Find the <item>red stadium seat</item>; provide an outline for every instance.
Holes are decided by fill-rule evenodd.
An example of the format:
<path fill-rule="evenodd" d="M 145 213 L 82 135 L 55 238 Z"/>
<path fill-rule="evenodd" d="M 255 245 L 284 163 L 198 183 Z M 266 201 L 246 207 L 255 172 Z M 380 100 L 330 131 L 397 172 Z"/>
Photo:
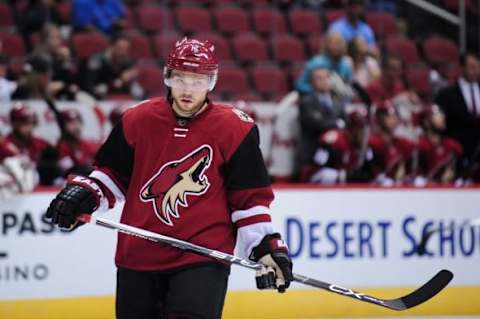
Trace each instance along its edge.
<path fill-rule="evenodd" d="M 274 10 L 267 8 L 261 8 L 253 10 L 253 19 L 255 31 L 262 34 L 267 34 L 282 33 L 286 31 L 286 23 L 284 17 L 280 11 Z"/>
<path fill-rule="evenodd" d="M 153 57 L 151 46 L 149 38 L 137 32 L 128 32 L 127 36 L 131 43 L 131 54 L 137 59 L 152 59 Z"/>
<path fill-rule="evenodd" d="M 0 41 L 3 52 L 5 54 L 10 57 L 23 57 L 26 53 L 23 41 L 20 35 L 18 35 L 14 33 L 5 32 L 1 32 L 0 35 Z"/>
<path fill-rule="evenodd" d="M 148 5 L 138 7 L 136 11 L 137 13 L 139 27 L 145 32 L 154 33 L 164 32 L 168 31 L 173 30 L 173 21 L 171 15 L 169 11 L 163 8 L 155 6 Z"/>
<path fill-rule="evenodd" d="M 417 48 L 414 42 L 407 38 L 399 37 L 393 37 L 391 38 L 387 38 L 385 43 L 386 51 L 390 54 L 394 54 L 399 56 L 404 64 L 414 64 L 419 63 L 419 58 Z"/>
<path fill-rule="evenodd" d="M 387 12 L 377 11 L 367 12 L 366 20 L 367 22 L 376 34 L 376 35 L 380 37 L 389 36 L 397 33 L 397 26 L 395 17 L 391 14 Z"/>
<path fill-rule="evenodd" d="M 305 59 L 305 55 L 304 46 L 302 42 L 295 37 L 290 35 L 281 34 L 279 35 L 274 35 L 271 39 L 271 44 L 273 55 L 275 60 L 281 63 L 286 63 L 303 62 Z"/>
<path fill-rule="evenodd" d="M 328 25 L 332 24 L 333 23 L 346 15 L 346 12 L 343 10 L 328 10 L 326 13 L 326 17 Z"/>
<path fill-rule="evenodd" d="M 163 71 L 158 67 L 154 65 L 149 66 L 140 66 L 139 69 L 138 80 L 140 85 L 147 91 L 149 96 L 155 96 L 162 95 L 165 89 L 165 86 L 163 80 Z"/>
<path fill-rule="evenodd" d="M 70 22 L 71 12 L 72 6 L 70 1 L 60 1 L 56 6 L 56 10 L 63 24 L 69 24 Z"/>
<path fill-rule="evenodd" d="M 319 54 L 322 49 L 323 38 L 321 36 L 317 35 L 310 35 L 306 41 L 306 45 L 309 51 L 309 55 L 311 56 Z"/>
<path fill-rule="evenodd" d="M 217 30 L 218 31 L 223 33 L 232 34 L 240 32 L 248 32 L 252 30 L 249 23 L 248 16 L 245 10 L 235 7 L 218 7 L 213 13 L 216 24 Z"/>
<path fill-rule="evenodd" d="M 0 27 L 9 27 L 14 26 L 14 20 L 10 9 L 8 5 L 4 3 L 0 3 Z"/>
<path fill-rule="evenodd" d="M 271 98 L 275 98 L 284 95 L 288 92 L 288 87 L 287 78 L 284 72 L 280 68 L 273 66 L 256 66 L 252 72 L 254 85 L 256 90 L 261 94 L 269 96 Z"/>
<path fill-rule="evenodd" d="M 413 88 L 416 93 L 423 96 L 431 96 L 432 90 L 430 83 L 430 79 L 429 70 L 425 68 L 409 68 L 406 73 L 407 81 L 411 88 Z"/>
<path fill-rule="evenodd" d="M 448 10 L 455 11 L 453 12 L 458 13 L 459 7 L 459 0 L 443 0 L 444 4 Z M 465 0 L 466 8 L 468 11 L 475 12 L 476 9 L 475 0 Z"/>
<path fill-rule="evenodd" d="M 202 8 L 194 7 L 180 7 L 175 10 L 177 21 L 179 25 L 181 30 L 186 33 L 205 32 L 210 32 L 212 29 L 210 14 L 208 10 Z"/>
<path fill-rule="evenodd" d="M 126 25 L 126 29 L 134 29 L 136 28 L 135 23 L 134 13 L 129 7 L 125 7 L 125 15 Z"/>
<path fill-rule="evenodd" d="M 225 68 L 220 68 L 218 81 L 216 87 L 215 92 L 219 94 L 227 94 L 230 96 L 234 94 L 245 94 L 249 92 L 250 88 L 248 82 L 248 78 L 246 73 L 241 68 L 235 67 L 223 67 Z"/>
<path fill-rule="evenodd" d="M 232 42 L 234 50 L 238 60 L 243 63 L 248 63 L 256 61 L 265 61 L 269 60 L 269 58 L 266 44 L 261 38 L 254 34 L 240 34 L 233 38 Z"/>
<path fill-rule="evenodd" d="M 215 48 L 215 53 L 218 59 L 222 62 L 229 60 L 233 59 L 232 58 L 231 50 L 228 42 L 225 38 L 220 35 L 216 33 L 203 33 L 195 35 L 195 39 L 196 38 L 200 40 L 207 40 L 214 44 Z"/>
<path fill-rule="evenodd" d="M 182 39 L 183 38 L 179 35 L 174 33 L 168 33 L 164 34 L 159 34 L 154 37 L 153 40 L 154 49 L 157 57 L 165 61 L 173 48 L 176 42 Z"/>
<path fill-rule="evenodd" d="M 424 52 L 426 57 L 429 62 L 433 64 L 437 64 L 450 63 L 454 61 L 457 62 L 459 57 L 459 52 L 458 48 L 454 42 L 450 40 L 442 38 L 437 37 L 433 37 L 426 40 L 423 45 Z"/>
<path fill-rule="evenodd" d="M 322 31 L 322 27 L 320 19 L 316 11 L 306 10 L 293 10 L 288 12 L 288 17 L 293 33 L 303 36 L 311 34 L 320 34 Z"/>
<path fill-rule="evenodd" d="M 72 36 L 72 46 L 73 50 L 80 59 L 85 59 L 103 51 L 108 47 L 108 43 L 104 36 L 99 33 L 95 33 L 85 32 L 83 33 L 77 33 Z"/>

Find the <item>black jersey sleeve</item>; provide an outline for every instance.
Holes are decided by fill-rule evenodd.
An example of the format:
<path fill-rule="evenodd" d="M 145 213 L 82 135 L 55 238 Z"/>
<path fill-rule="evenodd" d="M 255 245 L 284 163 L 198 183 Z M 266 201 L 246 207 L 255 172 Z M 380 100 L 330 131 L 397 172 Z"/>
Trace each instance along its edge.
<path fill-rule="evenodd" d="M 259 147 L 259 135 L 257 126 L 254 125 L 247 134 L 237 149 L 225 165 L 226 185 L 228 190 L 238 190 L 263 187 L 269 186 L 271 182 Z"/>
<path fill-rule="evenodd" d="M 95 156 L 95 166 L 99 169 L 107 173 L 112 179 L 116 179 L 117 184 L 120 183 L 122 188 L 124 189 L 128 188 L 132 174 L 134 158 L 134 151 L 133 147 L 129 145 L 125 137 L 122 120 L 115 125 L 106 141 L 100 148 Z"/>

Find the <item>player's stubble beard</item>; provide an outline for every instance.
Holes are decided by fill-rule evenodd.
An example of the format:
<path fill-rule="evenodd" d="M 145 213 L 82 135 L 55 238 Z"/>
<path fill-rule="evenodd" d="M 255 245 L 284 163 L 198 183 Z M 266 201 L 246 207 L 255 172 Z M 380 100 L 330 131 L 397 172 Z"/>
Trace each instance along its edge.
<path fill-rule="evenodd" d="M 206 105 L 206 97 L 207 93 L 201 94 L 203 95 L 197 94 L 191 94 L 185 93 L 175 94 L 172 92 L 173 103 L 172 106 L 173 109 L 176 114 L 183 117 L 192 117 L 203 111 Z M 186 102 L 190 100 L 192 102 Z"/>

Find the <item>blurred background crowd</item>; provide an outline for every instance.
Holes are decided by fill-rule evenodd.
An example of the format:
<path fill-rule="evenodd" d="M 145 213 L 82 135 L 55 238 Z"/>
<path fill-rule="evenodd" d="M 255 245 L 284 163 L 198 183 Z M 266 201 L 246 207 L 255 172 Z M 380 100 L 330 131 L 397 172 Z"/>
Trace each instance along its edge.
<path fill-rule="evenodd" d="M 1 123 L 8 126 L 8 133 L 0 137 L 0 190 L 6 194 L 31 190 L 37 185 L 60 185 L 68 173 L 87 173 L 100 142 L 82 139 L 83 119 L 76 109 L 50 110 L 61 132 L 59 140 L 53 144 L 34 135 L 38 115 L 27 101 L 34 100 L 86 102 L 115 99 L 120 107 L 105 115 L 115 124 L 128 102 L 164 94 L 162 69 L 165 59 L 176 41 L 186 35 L 213 42 L 221 64 L 217 86 L 210 96 L 213 101 L 240 102 L 254 118 L 257 110 L 247 105 L 263 101 L 277 104 L 279 112 L 272 118 L 272 148 L 290 145 L 290 154 L 276 153 L 290 158 L 289 168 L 277 174 L 271 170 L 273 180 L 284 182 L 308 182 L 322 184 L 371 183 L 384 186 L 405 185 L 423 186 L 430 185 L 464 186 L 480 181 L 480 14 L 479 1 L 467 0 L 465 15 L 465 45 L 458 45 L 458 27 L 403 0 L 362 0 L 237 1 L 111 0 L 2 0 L 0 4 L 0 107 L 9 111 Z M 459 12 L 459 1 L 435 0 L 429 2 L 454 14 Z M 295 109 L 292 126 L 276 126 L 286 108 Z M 267 163 L 275 161 L 269 153 Z"/>

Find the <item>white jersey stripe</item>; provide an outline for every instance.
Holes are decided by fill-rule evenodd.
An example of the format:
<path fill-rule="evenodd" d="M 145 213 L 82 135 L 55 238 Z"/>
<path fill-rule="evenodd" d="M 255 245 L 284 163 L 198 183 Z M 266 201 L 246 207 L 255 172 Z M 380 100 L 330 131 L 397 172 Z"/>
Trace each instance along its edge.
<path fill-rule="evenodd" d="M 248 209 L 235 211 L 231 214 L 231 219 L 233 223 L 235 223 L 240 220 L 257 215 L 268 214 L 269 214 L 270 211 L 268 207 L 264 206 L 255 206 Z"/>
<path fill-rule="evenodd" d="M 123 192 L 120 189 L 115 183 L 108 175 L 103 172 L 99 170 L 95 170 L 89 174 L 90 177 L 95 178 L 104 184 L 112 193 L 117 201 L 124 201 L 125 199 Z"/>
<path fill-rule="evenodd" d="M 254 247 L 256 247 L 266 235 L 274 233 L 272 223 L 270 222 L 260 222 L 262 223 L 257 223 L 238 228 L 238 235 L 237 250 L 240 256 L 248 259 Z"/>

